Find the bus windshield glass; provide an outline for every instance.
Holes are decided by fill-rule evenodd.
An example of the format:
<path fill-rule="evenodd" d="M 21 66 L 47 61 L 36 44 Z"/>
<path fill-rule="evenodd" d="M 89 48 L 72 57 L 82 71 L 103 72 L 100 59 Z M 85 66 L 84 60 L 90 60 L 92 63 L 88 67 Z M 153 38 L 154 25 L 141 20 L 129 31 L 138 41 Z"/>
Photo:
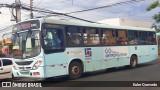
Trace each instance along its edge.
<path fill-rule="evenodd" d="M 30 58 L 36 56 L 40 53 L 40 43 L 39 32 L 38 30 L 30 31 L 32 30 L 28 30 L 26 31 L 13 33 L 12 37 L 13 41 L 12 39 L 13 43 L 13 49 L 12 47 L 13 51 L 13 58 L 20 59 Z"/>

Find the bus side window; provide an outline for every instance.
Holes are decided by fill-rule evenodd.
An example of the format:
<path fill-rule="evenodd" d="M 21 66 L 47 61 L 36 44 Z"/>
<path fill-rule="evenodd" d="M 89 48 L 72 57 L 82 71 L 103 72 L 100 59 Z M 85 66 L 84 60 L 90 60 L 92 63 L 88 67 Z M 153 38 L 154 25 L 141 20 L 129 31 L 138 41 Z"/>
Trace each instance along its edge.
<path fill-rule="evenodd" d="M 131 30 L 133 31 L 129 30 L 128 33 L 129 44 L 132 45 L 137 45 L 138 43 L 138 31 L 135 31 Z"/>
<path fill-rule="evenodd" d="M 67 27 L 66 38 L 67 36 L 67 45 L 70 46 L 80 46 L 82 45 L 81 41 L 82 43 L 82 36 L 81 38 L 82 34 L 81 36 L 81 31 L 79 27 L 72 26 L 68 26 L 70 27 Z"/>
<path fill-rule="evenodd" d="M 99 33 L 97 29 L 93 28 L 85 28 L 85 30 L 83 32 L 84 44 L 87 45 L 99 45 L 100 43 Z"/>
<path fill-rule="evenodd" d="M 140 31 L 139 34 L 139 44 L 147 44 L 148 43 L 147 36 L 147 32 L 143 31 Z"/>
<path fill-rule="evenodd" d="M 107 30 L 102 30 L 102 44 L 105 45 L 114 45 L 116 42 L 114 35 L 114 31 L 113 30 L 105 29 Z"/>
<path fill-rule="evenodd" d="M 116 41 L 118 45 L 127 45 L 128 43 L 127 35 L 127 31 L 123 30 L 116 30 L 116 38 L 117 36 Z"/>
<path fill-rule="evenodd" d="M 148 44 L 156 44 L 156 37 L 155 39 L 156 36 L 154 32 L 148 32 L 148 37 L 147 41 L 148 39 Z"/>
<path fill-rule="evenodd" d="M 45 35 L 44 40 L 45 48 L 48 50 L 61 49 L 63 46 L 64 45 L 63 42 L 62 30 L 61 29 L 51 28 L 52 29 L 47 29 L 46 36 Z"/>
<path fill-rule="evenodd" d="M 93 41 L 91 35 L 89 34 L 87 34 L 87 37 L 86 42 L 87 40 L 86 45 L 93 45 Z"/>

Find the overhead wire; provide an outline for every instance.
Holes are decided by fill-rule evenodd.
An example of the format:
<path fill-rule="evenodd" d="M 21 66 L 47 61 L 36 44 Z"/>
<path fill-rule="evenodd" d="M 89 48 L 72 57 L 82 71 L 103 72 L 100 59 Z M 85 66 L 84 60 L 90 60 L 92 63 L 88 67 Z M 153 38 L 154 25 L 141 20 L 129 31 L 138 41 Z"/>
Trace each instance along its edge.
<path fill-rule="evenodd" d="M 38 7 L 44 0 L 42 0 L 34 7 Z"/>
<path fill-rule="evenodd" d="M 47 9 L 45 9 L 33 7 L 33 11 L 46 13 L 54 15 L 60 15 L 69 17 L 80 20 L 92 23 L 98 23 L 96 22 L 95 22 L 87 20 L 73 16 L 62 13 L 55 12 Z M 22 3 L 22 9 L 26 8 L 24 9 L 29 10 L 31 9 L 26 5 L 24 5 L 28 7 L 24 7 Z"/>
<path fill-rule="evenodd" d="M 146 1 L 144 0 L 128 0 L 130 1 L 120 2 L 114 4 L 102 6 L 88 9 L 77 11 L 65 13 L 66 14 L 78 13 L 83 12 L 90 11 L 94 10 L 99 9 L 110 7 L 119 5 L 126 4 L 134 2 Z"/>
<path fill-rule="evenodd" d="M 60 13 L 56 12 L 43 8 L 38 8 L 37 6 L 32 8 L 35 9 L 33 11 L 41 13 L 45 13 L 46 14 L 47 13 L 51 15 L 49 16 L 54 16 L 58 15 L 65 16 L 80 20 L 89 22 L 94 23 L 95 23 L 95 22 L 87 20 L 73 16 L 67 14 L 69 14 L 76 13 L 90 11 L 104 8 L 111 7 L 119 5 L 125 5 L 130 3 L 143 1 L 145 0 L 128 0 L 130 1 L 120 2 L 114 4 L 103 6 L 92 8 L 79 11 L 77 11 L 66 13 Z M 25 7 L 25 10 L 29 10 L 29 6 L 24 4 L 22 4 L 22 5 L 26 6 L 22 8 L 24 9 Z M 41 0 L 40 3 L 43 1 L 44 0 Z"/>

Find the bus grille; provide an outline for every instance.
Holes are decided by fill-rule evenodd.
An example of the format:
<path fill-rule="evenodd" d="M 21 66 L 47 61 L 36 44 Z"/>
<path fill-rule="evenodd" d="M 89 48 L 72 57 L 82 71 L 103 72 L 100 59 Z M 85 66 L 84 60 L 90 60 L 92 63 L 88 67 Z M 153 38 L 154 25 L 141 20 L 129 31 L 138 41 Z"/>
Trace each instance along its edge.
<path fill-rule="evenodd" d="M 25 61 L 23 62 L 14 62 L 18 65 L 29 65 L 34 61 Z"/>
<path fill-rule="evenodd" d="M 29 72 L 19 72 L 23 75 L 29 75 Z"/>
<path fill-rule="evenodd" d="M 17 67 L 21 70 L 29 70 L 33 68 L 30 67 Z"/>

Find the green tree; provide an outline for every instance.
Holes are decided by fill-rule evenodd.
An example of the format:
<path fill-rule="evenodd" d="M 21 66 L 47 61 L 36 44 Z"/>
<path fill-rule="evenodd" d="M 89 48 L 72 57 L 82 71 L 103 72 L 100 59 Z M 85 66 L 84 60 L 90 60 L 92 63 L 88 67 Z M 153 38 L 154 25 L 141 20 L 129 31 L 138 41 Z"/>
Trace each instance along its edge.
<path fill-rule="evenodd" d="M 160 26 L 158 25 L 160 22 L 160 12 L 159 12 L 153 16 L 153 19 L 155 20 L 155 24 L 154 22 L 153 26 L 157 31 L 160 31 Z M 146 10 L 149 11 L 150 11 L 156 8 L 160 7 L 160 2 L 157 0 L 156 1 L 152 3 L 148 6 Z"/>

